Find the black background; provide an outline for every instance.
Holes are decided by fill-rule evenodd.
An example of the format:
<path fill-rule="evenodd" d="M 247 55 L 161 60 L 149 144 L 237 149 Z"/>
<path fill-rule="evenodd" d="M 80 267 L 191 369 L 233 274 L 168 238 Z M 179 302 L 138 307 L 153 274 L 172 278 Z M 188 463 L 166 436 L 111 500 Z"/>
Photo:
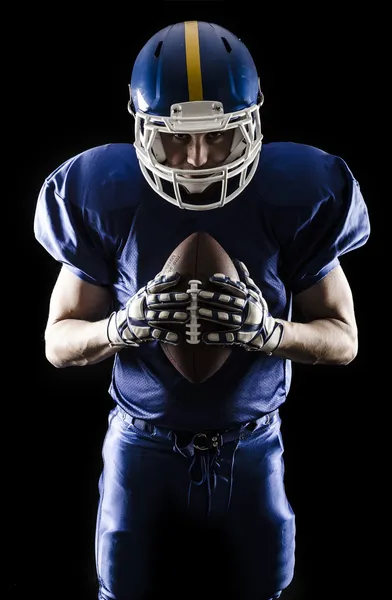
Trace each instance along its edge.
<path fill-rule="evenodd" d="M 63 161 L 86 148 L 108 142 L 126 142 L 133 138 L 133 122 L 126 109 L 129 77 L 136 54 L 149 37 L 162 27 L 181 20 L 194 19 L 213 21 L 229 29 L 244 41 L 256 60 L 265 97 L 262 118 L 265 141 L 288 140 L 312 144 L 344 158 L 360 183 L 369 210 L 372 232 L 368 245 L 342 258 L 342 265 L 351 284 L 356 305 L 360 344 L 357 359 L 346 367 L 314 367 L 294 365 L 294 379 L 288 401 L 282 410 L 287 492 L 297 516 L 297 570 L 293 584 L 281 599 L 294 600 L 384 597 L 387 580 L 383 578 L 378 534 L 383 530 L 386 499 L 380 465 L 386 450 L 380 426 L 387 388 L 387 372 L 382 350 L 385 328 L 382 299 L 388 296 L 383 246 L 389 209 L 381 188 L 382 124 L 383 15 L 368 12 L 345 14 L 339 5 L 319 5 L 304 11 L 277 5 L 275 10 L 247 3 L 208 2 L 158 2 L 126 7 L 115 5 L 80 9 L 62 5 L 55 13 L 22 12 L 24 27 L 9 51 L 13 58 L 11 76 L 16 119 L 4 115 L 5 125 L 12 128 L 10 167 L 17 167 L 8 204 L 11 216 L 8 246 L 5 321 L 14 348 L 3 363 L 3 380 L 9 381 L 4 425 L 7 509 L 3 515 L 6 532 L 5 597 L 95 600 L 94 531 L 103 438 L 111 403 L 106 392 L 110 380 L 111 361 L 83 369 L 56 370 L 44 358 L 43 336 L 50 292 L 59 268 L 33 237 L 33 217 L 37 195 L 44 178 Z M 219 572 L 211 567 L 213 578 Z"/>

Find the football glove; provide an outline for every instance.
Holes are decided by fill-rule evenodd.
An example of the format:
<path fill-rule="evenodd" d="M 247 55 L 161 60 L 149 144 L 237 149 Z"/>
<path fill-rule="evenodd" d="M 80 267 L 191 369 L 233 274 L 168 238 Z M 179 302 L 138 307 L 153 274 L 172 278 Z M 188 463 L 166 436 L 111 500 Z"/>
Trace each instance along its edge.
<path fill-rule="evenodd" d="M 184 324 L 188 322 L 190 315 L 186 308 L 191 299 L 190 294 L 185 292 L 172 292 L 168 291 L 178 283 L 181 277 L 179 273 L 170 273 L 163 275 L 159 273 L 139 290 L 127 303 L 124 308 L 110 315 L 107 328 L 107 337 L 111 346 L 138 346 L 142 343 L 157 340 L 161 342 L 177 345 L 181 338 L 180 334 L 167 327 L 173 324 Z"/>
<path fill-rule="evenodd" d="M 207 333 L 202 336 L 202 341 L 209 345 L 238 345 L 247 350 L 260 351 L 270 354 L 277 349 L 281 342 L 283 334 L 283 324 L 273 318 L 269 312 L 266 300 L 252 278 L 246 266 L 243 262 L 236 260 L 235 263 L 241 280 L 235 280 L 223 274 L 217 273 L 208 279 L 219 290 L 215 292 L 200 290 L 198 296 L 199 307 L 197 313 L 200 319 L 213 322 L 222 326 L 220 331 Z"/>

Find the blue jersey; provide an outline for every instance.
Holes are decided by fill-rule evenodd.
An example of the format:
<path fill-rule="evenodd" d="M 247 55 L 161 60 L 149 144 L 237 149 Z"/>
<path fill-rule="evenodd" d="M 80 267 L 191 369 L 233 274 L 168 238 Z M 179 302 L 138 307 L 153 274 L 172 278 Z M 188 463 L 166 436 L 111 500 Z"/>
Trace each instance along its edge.
<path fill-rule="evenodd" d="M 34 229 L 36 238 L 55 260 L 67 266 L 75 275 L 92 284 L 109 287 L 113 296 L 113 310 L 123 307 L 128 299 L 159 272 L 174 248 L 192 232 L 205 231 L 212 235 L 232 257 L 243 261 L 263 293 L 273 317 L 290 320 L 293 296 L 317 283 L 339 264 L 340 256 L 361 246 L 367 241 L 370 231 L 368 212 L 358 183 L 344 160 L 314 147 L 295 143 L 283 142 L 264 144 L 256 174 L 250 183 L 237 198 L 222 208 L 205 211 L 183 210 L 167 202 L 153 191 L 143 177 L 132 144 L 108 144 L 87 150 L 66 161 L 45 180 L 37 201 Z M 132 415 L 170 428 L 190 430 L 225 428 L 255 419 L 285 403 L 291 382 L 291 361 L 235 347 L 226 363 L 214 376 L 200 384 L 193 384 L 180 375 L 166 357 L 159 342 L 148 342 L 137 348 L 125 348 L 115 355 L 109 392 L 115 402 Z"/>

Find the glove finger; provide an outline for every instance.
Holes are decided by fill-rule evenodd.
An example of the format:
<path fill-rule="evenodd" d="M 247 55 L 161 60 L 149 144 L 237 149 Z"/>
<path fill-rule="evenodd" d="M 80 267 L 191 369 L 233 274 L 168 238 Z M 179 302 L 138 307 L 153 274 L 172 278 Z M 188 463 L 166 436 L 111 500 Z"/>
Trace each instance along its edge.
<path fill-rule="evenodd" d="M 240 328 L 242 323 L 242 316 L 239 314 L 231 311 L 225 310 L 221 310 L 206 308 L 199 308 L 197 311 L 197 315 L 200 319 L 229 327 L 231 330 Z"/>
<path fill-rule="evenodd" d="M 222 309 L 229 308 L 234 311 L 236 310 L 241 312 L 245 306 L 246 302 L 244 298 L 239 298 L 238 296 L 234 296 L 218 292 L 212 292 L 204 290 L 200 290 L 198 294 L 198 301 L 201 306 L 214 306 L 218 307 Z"/>
<path fill-rule="evenodd" d="M 236 336 L 235 332 L 227 331 L 225 332 L 219 331 L 212 332 L 206 333 L 202 335 L 202 342 L 207 345 L 212 346 L 225 346 L 232 345 L 236 343 Z"/>
<path fill-rule="evenodd" d="M 190 319 L 190 315 L 189 311 L 171 310 L 147 310 L 145 317 L 149 325 L 155 325 L 159 323 L 178 323 L 176 324 L 187 323 Z"/>
<path fill-rule="evenodd" d="M 189 312 L 185 310 L 186 305 L 190 303 L 190 296 L 187 294 L 183 294 L 189 298 L 188 302 L 179 301 L 175 303 L 164 304 L 160 303 L 151 303 L 150 305 L 146 299 L 146 307 L 143 295 L 135 296 L 130 303 L 128 313 L 129 325 L 130 327 L 141 326 L 147 321 L 151 320 L 153 318 L 158 321 L 177 322 L 186 322 L 190 317 Z M 147 300 L 150 296 L 153 298 L 160 295 L 148 295 Z M 182 295 L 182 294 L 172 294 L 175 295 Z"/>
<path fill-rule="evenodd" d="M 135 341 L 138 343 L 142 342 L 151 341 L 154 339 L 151 335 L 151 330 L 150 326 L 145 323 L 145 321 L 140 322 L 136 320 L 130 319 L 128 321 L 128 327 L 124 328 L 122 332 L 122 337 L 126 340 L 131 341 Z M 130 326 L 132 321 L 134 323 L 131 328 Z"/>
<path fill-rule="evenodd" d="M 237 295 L 238 297 L 245 298 L 247 294 L 246 287 L 244 283 L 238 280 L 233 279 L 226 275 L 221 273 L 214 273 L 208 280 L 215 286 L 227 291 L 231 294 Z"/>
<path fill-rule="evenodd" d="M 138 343 L 150 342 L 156 340 L 165 343 L 176 345 L 180 342 L 180 336 L 178 333 L 167 330 L 159 327 L 151 326 L 134 326 L 132 330 L 132 337 L 130 334 L 129 330 L 125 330 L 123 335 L 125 339 L 129 339 L 133 341 L 135 338 Z"/>
<path fill-rule="evenodd" d="M 254 290 L 255 293 L 261 295 L 261 292 L 257 285 L 250 275 L 249 269 L 247 267 L 242 261 L 236 259 L 233 261 L 236 267 L 240 277 L 240 280 L 245 284 L 247 288 Z"/>
<path fill-rule="evenodd" d="M 151 328 L 151 333 L 152 339 L 160 342 L 169 344 L 174 345 L 178 345 L 181 339 L 179 334 L 175 332 L 157 327 L 153 327 L 155 328 Z"/>
<path fill-rule="evenodd" d="M 253 345 L 249 342 L 253 341 L 253 334 L 248 334 L 238 331 L 227 331 L 225 332 L 219 331 L 203 334 L 202 339 L 203 343 L 207 345 L 220 345 L 224 346 L 233 345 L 238 345 L 243 347 L 247 350 L 260 350 L 262 345 Z"/>
<path fill-rule="evenodd" d="M 165 292 L 167 293 L 148 294 L 146 298 L 146 305 L 148 308 L 162 310 L 167 309 L 173 306 L 185 306 L 190 303 L 191 298 L 189 293 L 183 292 Z"/>
<path fill-rule="evenodd" d="M 148 294 L 154 294 L 170 288 L 175 286 L 181 279 L 181 275 L 177 272 L 171 272 L 164 274 L 157 274 L 154 279 L 149 281 L 146 286 L 146 290 Z"/>
<path fill-rule="evenodd" d="M 245 263 L 238 259 L 234 259 L 233 262 L 239 274 L 240 278 L 241 281 L 245 282 L 245 277 L 249 275 L 249 271 Z"/>

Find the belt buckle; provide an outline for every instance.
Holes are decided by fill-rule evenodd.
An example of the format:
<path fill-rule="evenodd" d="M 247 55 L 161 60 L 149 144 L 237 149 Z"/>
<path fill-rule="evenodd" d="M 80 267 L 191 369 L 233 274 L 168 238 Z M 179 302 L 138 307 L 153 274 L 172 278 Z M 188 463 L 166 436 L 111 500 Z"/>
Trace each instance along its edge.
<path fill-rule="evenodd" d="M 195 449 L 200 450 L 204 450 L 202 451 L 208 450 L 208 446 L 200 446 L 195 443 L 196 438 L 200 438 L 202 437 L 207 439 L 207 434 L 203 433 L 199 433 L 195 435 L 194 438 L 193 444 Z"/>
<path fill-rule="evenodd" d="M 206 433 L 198 433 L 194 436 L 193 440 L 193 444 L 194 448 L 198 450 L 205 451 L 210 449 L 210 446 L 203 445 L 199 445 L 195 443 L 196 438 L 203 438 L 208 439 L 208 437 Z M 219 445 L 218 438 L 217 434 L 214 434 L 211 438 L 211 445 L 216 448 Z"/>

